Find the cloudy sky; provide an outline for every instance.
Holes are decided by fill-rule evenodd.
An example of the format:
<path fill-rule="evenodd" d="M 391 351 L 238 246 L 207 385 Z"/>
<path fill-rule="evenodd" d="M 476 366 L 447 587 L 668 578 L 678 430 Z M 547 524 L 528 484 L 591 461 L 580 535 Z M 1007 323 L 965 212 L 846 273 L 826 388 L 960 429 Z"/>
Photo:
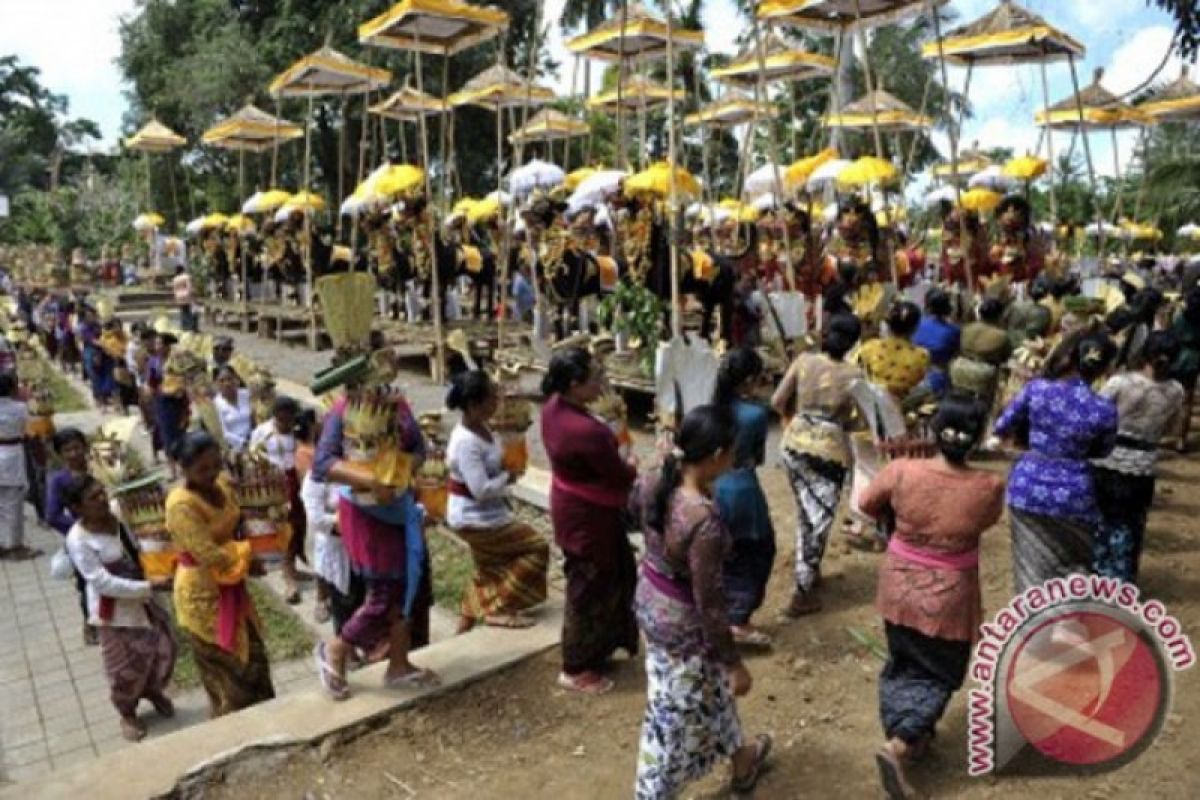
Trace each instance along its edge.
<path fill-rule="evenodd" d="M 116 142 L 124 109 L 121 79 L 114 62 L 119 50 L 118 19 L 134 10 L 136 0 L 0 0 L 0 54 L 13 53 L 42 70 L 46 85 L 70 98 L 72 114 L 92 118 L 102 126 L 106 147 Z M 1086 61 L 1079 66 L 1081 85 L 1090 82 L 1094 67 L 1106 69 L 1105 84 L 1111 91 L 1124 92 L 1143 82 L 1158 66 L 1172 38 L 1171 20 L 1163 13 L 1148 9 L 1146 0 L 1026 0 L 1025 5 L 1083 41 L 1088 49 Z M 1033 67 L 976 70 L 970 92 L 976 116 L 966 124 L 964 145 L 977 140 L 982 147 L 1007 146 L 1020 150 L 1037 146 L 1039 134 L 1030 121 L 1041 100 L 1040 75 Z M 707 46 L 714 52 L 731 52 L 743 24 L 734 14 L 731 0 L 707 0 L 706 11 Z M 1068 95 L 1072 89 L 1066 65 L 1050 67 L 1050 93 L 1052 103 Z M 962 21 L 973 19 L 995 6 L 996 0 L 951 0 Z M 1093 151 L 1098 171 L 1112 173 L 1112 148 L 1107 136 L 1095 136 Z M 551 43 L 561 62 L 567 64 L 560 31 L 553 29 Z M 544 14 L 549 20 L 557 17 L 565 0 L 548 0 Z M 1129 157 L 1135 135 L 1124 134 L 1119 147 L 1123 159 Z M 1173 78 L 1178 74 L 1180 63 L 1173 57 L 1162 77 Z M 951 81 L 960 88 L 966 71 L 951 69 Z M 560 90 L 569 90 L 570 68 L 562 70 Z M 1069 136 L 1061 135 L 1062 148 Z"/>

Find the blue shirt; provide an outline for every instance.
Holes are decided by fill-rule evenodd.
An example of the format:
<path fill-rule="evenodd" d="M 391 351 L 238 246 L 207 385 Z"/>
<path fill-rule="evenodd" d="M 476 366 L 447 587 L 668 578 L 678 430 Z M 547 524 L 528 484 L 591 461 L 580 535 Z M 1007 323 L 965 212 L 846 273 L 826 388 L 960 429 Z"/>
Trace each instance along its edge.
<path fill-rule="evenodd" d="M 535 307 L 535 295 L 533 287 L 529 280 L 522 274 L 518 272 L 514 277 L 512 290 L 516 308 L 517 318 L 523 318 Z"/>
<path fill-rule="evenodd" d="M 931 316 L 923 316 L 912 338 L 912 343 L 924 349 L 930 353 L 932 363 L 937 366 L 945 367 L 960 351 L 960 330 L 958 326 Z"/>
<path fill-rule="evenodd" d="M 1011 470 L 1007 497 L 1010 507 L 1030 513 L 1094 523 L 1098 515 L 1089 459 L 1103 457 L 1113 449 L 1118 428 L 1118 411 L 1113 401 L 1098 396 L 1081 378 L 1062 381 L 1036 379 L 1027 384 L 1001 415 L 995 426 L 995 434 L 1003 437 L 1027 426 L 1029 437 L 1029 449 Z"/>

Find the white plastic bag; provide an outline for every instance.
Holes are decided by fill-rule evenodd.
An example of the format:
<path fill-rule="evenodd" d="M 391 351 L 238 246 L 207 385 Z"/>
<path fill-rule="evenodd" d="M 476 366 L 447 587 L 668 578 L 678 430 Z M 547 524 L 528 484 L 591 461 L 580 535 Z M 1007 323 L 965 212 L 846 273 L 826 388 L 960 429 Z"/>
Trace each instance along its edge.
<path fill-rule="evenodd" d="M 49 572 L 52 579 L 57 580 L 71 580 L 74 576 L 74 567 L 69 555 L 64 545 L 59 547 L 52 555 L 49 560 Z"/>
<path fill-rule="evenodd" d="M 656 404 L 660 414 L 673 415 L 678 422 L 691 409 L 710 402 L 716 385 L 719 359 L 708 343 L 698 337 L 692 336 L 686 342 L 682 339 L 674 339 L 667 343 L 659 344 L 656 354 L 655 371 Z M 677 393 L 682 400 L 683 408 L 677 408 Z"/>

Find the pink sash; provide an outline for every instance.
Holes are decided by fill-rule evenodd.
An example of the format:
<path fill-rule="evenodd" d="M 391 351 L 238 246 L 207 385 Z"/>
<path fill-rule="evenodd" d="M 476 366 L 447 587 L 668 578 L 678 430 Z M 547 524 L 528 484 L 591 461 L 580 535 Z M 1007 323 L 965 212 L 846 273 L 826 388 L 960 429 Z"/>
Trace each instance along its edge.
<path fill-rule="evenodd" d="M 913 546 L 903 541 L 897 536 L 892 536 L 888 545 L 888 552 L 892 555 L 915 564 L 929 568 L 959 571 L 977 568 L 979 556 L 978 548 L 958 553 L 947 554 Z"/>
<path fill-rule="evenodd" d="M 218 585 L 217 617 L 216 624 L 216 644 L 223 650 L 234 654 L 237 644 L 237 635 L 241 622 L 250 616 L 251 599 L 244 581 L 234 585 Z M 198 568 L 198 562 L 188 552 L 179 552 L 179 565 L 188 568 Z"/>

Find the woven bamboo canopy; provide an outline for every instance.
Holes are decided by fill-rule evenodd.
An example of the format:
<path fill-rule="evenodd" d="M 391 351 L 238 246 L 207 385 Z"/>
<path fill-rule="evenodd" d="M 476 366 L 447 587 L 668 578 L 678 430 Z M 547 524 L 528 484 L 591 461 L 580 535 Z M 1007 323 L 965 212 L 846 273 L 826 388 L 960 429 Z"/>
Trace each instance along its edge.
<path fill-rule="evenodd" d="M 619 106 L 624 109 L 634 111 L 666 104 L 673 92 L 675 102 L 682 102 L 686 96 L 685 91 L 678 89 L 669 89 L 664 85 L 653 81 L 643 76 L 635 76 L 627 81 L 620 93 L 614 88 L 595 95 L 587 100 L 587 108 L 613 110 Z"/>
<path fill-rule="evenodd" d="M 839 32 L 860 28 L 870 28 L 893 23 L 921 13 L 931 4 L 925 0 L 764 0 L 758 7 L 756 14 L 760 20 L 775 22 L 803 29 L 831 32 Z M 932 0 L 932 5 L 937 6 L 945 5 L 950 0 Z"/>
<path fill-rule="evenodd" d="M 685 124 L 690 125 L 704 124 L 716 127 L 731 127 L 752 122 L 757 119 L 770 119 L 778 115 L 773 104 L 762 102 L 755 102 L 753 98 L 738 92 L 730 92 L 719 101 L 703 106 L 695 113 L 687 115 L 684 120 Z"/>
<path fill-rule="evenodd" d="M 1038 125 L 1067 130 L 1097 128 L 1109 129 L 1147 124 L 1151 121 L 1148 116 L 1122 101 L 1102 86 L 1103 69 L 1096 69 L 1092 83 L 1079 92 L 1037 113 L 1034 118 Z"/>
<path fill-rule="evenodd" d="M 1188 66 L 1184 66 L 1179 77 L 1174 81 L 1154 93 L 1149 100 L 1137 106 L 1137 110 L 1149 116 L 1156 122 L 1178 122 L 1200 118 L 1200 87 L 1190 79 Z"/>
<path fill-rule="evenodd" d="M 300 59 L 274 79 L 267 90 L 274 98 L 299 98 L 338 94 L 364 93 L 384 88 L 391 82 L 392 76 L 388 70 L 362 65 L 330 47 L 324 47 Z"/>
<path fill-rule="evenodd" d="M 241 150 L 253 152 L 264 152 L 273 148 L 276 144 L 303 137 L 303 129 L 293 123 L 277 118 L 252 105 L 246 105 L 233 115 L 210 128 L 202 136 L 202 143 L 231 150 Z"/>
<path fill-rule="evenodd" d="M 977 146 L 959 153 L 957 163 L 957 171 L 951 162 L 941 162 L 932 167 L 931 172 L 934 177 L 948 179 L 956 176 L 960 179 L 965 179 L 991 166 L 993 162 L 986 154 L 979 150 Z"/>
<path fill-rule="evenodd" d="M 404 122 L 417 121 L 421 115 L 429 116 L 445 113 L 449 108 L 444 101 L 410 87 L 406 86 L 384 100 L 369 107 L 369 113 Z"/>
<path fill-rule="evenodd" d="M 961 66 L 985 64 L 999 65 L 1041 63 L 1083 57 L 1087 51 L 1084 45 L 1066 33 L 1049 24 L 1046 20 L 1009 0 L 1003 0 L 997 8 L 977 20 L 946 33 L 941 40 L 926 44 L 923 48 L 923 58 L 936 59 L 944 55 L 947 62 Z"/>
<path fill-rule="evenodd" d="M 836 60 L 828 56 L 809 52 L 790 44 L 773 32 L 764 38 L 761 59 L 758 48 L 752 44 L 738 54 L 729 65 L 711 71 L 712 79 L 749 88 L 757 84 L 760 73 L 764 82 L 770 83 L 777 81 L 799 82 L 832 75 L 836 68 Z"/>
<path fill-rule="evenodd" d="M 540 111 L 528 120 L 528 122 L 508 136 L 510 143 L 517 144 L 530 142 L 559 141 L 571 138 L 586 136 L 590 130 L 588 125 L 561 112 L 547 108 Z"/>
<path fill-rule="evenodd" d="M 498 9 L 475 6 L 458 0 L 403 0 L 385 12 L 358 26 L 359 43 L 407 51 L 417 51 L 449 56 L 456 54 L 495 37 L 509 26 L 508 14 Z"/>
<path fill-rule="evenodd" d="M 825 127 L 854 129 L 865 128 L 877 128 L 882 132 L 904 132 L 925 129 L 933 124 L 930 117 L 918 113 L 902 101 L 882 89 L 880 89 L 844 106 L 839 113 L 829 113 L 822 119 Z"/>
<path fill-rule="evenodd" d="M 555 99 L 555 93 L 550 89 L 533 84 L 514 71 L 500 65 L 496 65 L 480 73 L 470 80 L 457 92 L 449 96 L 448 101 L 451 106 L 475 105 L 493 109 L 526 107 L 545 104 Z"/>
<path fill-rule="evenodd" d="M 187 140 L 153 118 L 134 134 L 125 140 L 125 147 L 131 150 L 147 153 L 165 153 L 185 145 Z"/>
<path fill-rule="evenodd" d="M 669 27 L 663 19 L 651 13 L 640 3 L 630 3 L 623 12 L 615 13 L 610 19 L 586 33 L 565 42 L 571 52 L 604 61 L 616 62 L 623 60 L 654 60 L 666 58 Z M 672 26 L 670 41 L 675 51 L 698 50 L 704 46 L 704 35 L 701 31 Z"/>

